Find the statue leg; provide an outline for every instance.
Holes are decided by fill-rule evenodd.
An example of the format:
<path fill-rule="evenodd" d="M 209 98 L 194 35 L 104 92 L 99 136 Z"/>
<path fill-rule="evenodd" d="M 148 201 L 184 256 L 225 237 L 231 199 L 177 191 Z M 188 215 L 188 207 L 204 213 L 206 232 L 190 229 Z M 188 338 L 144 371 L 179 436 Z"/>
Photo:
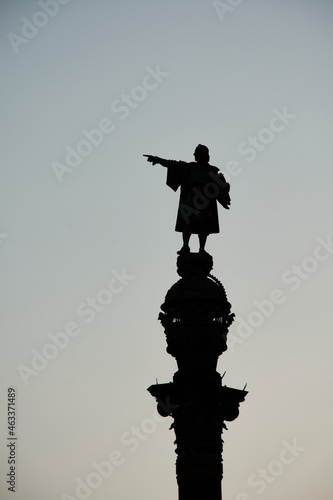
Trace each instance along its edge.
<path fill-rule="evenodd" d="M 191 233 L 190 229 L 188 225 L 186 225 L 183 231 L 183 247 L 176 253 L 180 254 L 188 252 L 190 252 L 189 243 Z"/>
<path fill-rule="evenodd" d="M 199 240 L 199 252 L 202 253 L 206 253 L 204 249 L 206 243 L 207 237 L 208 236 L 207 233 L 202 232 L 198 234 Z"/>

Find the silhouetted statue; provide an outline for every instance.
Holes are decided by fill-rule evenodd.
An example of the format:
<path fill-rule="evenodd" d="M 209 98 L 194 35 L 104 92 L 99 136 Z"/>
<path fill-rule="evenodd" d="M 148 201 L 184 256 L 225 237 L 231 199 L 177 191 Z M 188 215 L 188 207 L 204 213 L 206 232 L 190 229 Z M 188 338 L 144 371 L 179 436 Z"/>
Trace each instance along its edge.
<path fill-rule="evenodd" d="M 175 230 L 183 233 L 183 246 L 177 254 L 190 252 L 189 243 L 191 234 L 198 234 L 200 247 L 198 252 L 206 253 L 204 249 L 208 234 L 219 232 L 219 226 L 217 208 L 217 200 L 224 208 L 229 209 L 230 202 L 230 198 L 229 194 L 230 186 L 226 181 L 222 173 L 219 173 L 218 168 L 209 164 L 210 157 L 208 148 L 203 145 L 198 145 L 195 150 L 194 154 L 195 162 L 188 162 L 163 159 L 157 156 L 145 155 L 148 161 L 154 165 L 158 163 L 168 169 L 166 182 L 169 187 L 176 191 L 180 185 L 180 197 Z"/>

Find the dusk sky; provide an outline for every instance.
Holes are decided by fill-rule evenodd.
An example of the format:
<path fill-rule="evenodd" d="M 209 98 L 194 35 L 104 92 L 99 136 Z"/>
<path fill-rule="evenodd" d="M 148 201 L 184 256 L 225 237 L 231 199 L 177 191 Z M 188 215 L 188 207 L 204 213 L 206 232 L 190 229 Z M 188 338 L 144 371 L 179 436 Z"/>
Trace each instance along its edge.
<path fill-rule="evenodd" d="M 170 159 L 192 161 L 195 147 L 200 143 L 209 147 L 211 164 L 219 167 L 231 184 L 231 210 L 219 209 L 220 233 L 209 236 L 206 249 L 214 258 L 213 274 L 223 283 L 236 318 L 229 331 L 228 350 L 220 357 L 218 368 L 228 386 L 250 391 L 237 418 L 224 433 L 224 500 L 332 500 L 332 360 L 333 180 L 332 165 L 333 3 L 328 0 L 226 0 L 222 1 L 158 0 L 18 0 L 0 3 L 2 136 L 0 245 L 1 261 L 1 324 L 0 500 L 122 500 L 177 499 L 172 419 L 157 415 L 155 402 L 146 389 L 152 384 L 170 382 L 178 365 L 167 352 L 164 331 L 157 318 L 167 290 L 179 279 L 175 264 L 182 236 L 174 231 L 179 195 L 166 186 L 166 170 L 159 165 L 152 166 L 142 155 L 151 154 Z M 15 494 L 8 490 L 9 454 L 7 401 L 8 387 L 16 393 Z M 199 249 L 195 236 L 190 249 Z"/>

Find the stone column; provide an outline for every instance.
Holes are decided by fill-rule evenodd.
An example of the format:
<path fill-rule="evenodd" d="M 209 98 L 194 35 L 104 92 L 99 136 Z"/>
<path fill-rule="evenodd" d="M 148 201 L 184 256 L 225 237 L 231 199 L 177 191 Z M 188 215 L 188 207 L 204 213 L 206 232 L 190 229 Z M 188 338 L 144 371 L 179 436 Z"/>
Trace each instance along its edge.
<path fill-rule="evenodd" d="M 231 421 L 238 417 L 240 402 L 244 401 L 247 391 L 222 386 L 222 377 L 216 370 L 218 358 L 227 348 L 227 334 L 234 317 L 224 289 L 219 280 L 210 274 L 213 266 L 212 257 L 206 253 L 202 254 L 186 253 L 177 258 L 177 271 L 181 278 L 168 290 L 159 318 L 164 328 L 167 342 L 167 352 L 177 360 L 178 369 L 171 383 L 153 385 L 147 389 L 157 400 L 159 413 L 164 416 L 170 416 L 175 420 L 172 424 L 176 437 L 176 472 L 179 491 L 179 500 L 222 500 L 221 483 L 223 475 L 222 460 L 223 443 L 222 432 L 227 428 L 224 421 Z"/>

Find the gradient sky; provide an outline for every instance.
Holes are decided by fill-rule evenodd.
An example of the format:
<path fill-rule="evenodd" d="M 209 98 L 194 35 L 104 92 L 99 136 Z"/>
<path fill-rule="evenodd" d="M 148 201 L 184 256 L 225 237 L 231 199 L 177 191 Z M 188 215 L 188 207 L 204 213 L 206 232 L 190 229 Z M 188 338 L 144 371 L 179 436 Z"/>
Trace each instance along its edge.
<path fill-rule="evenodd" d="M 166 352 L 165 336 L 157 317 L 168 288 L 179 279 L 176 273 L 176 252 L 181 246 L 181 234 L 174 232 L 178 195 L 165 185 L 165 169 L 146 163 L 142 153 L 190 161 L 197 143 L 208 145 L 212 162 L 230 177 L 232 205 L 230 212 L 219 208 L 221 234 L 209 237 L 206 250 L 214 256 L 214 274 L 223 282 L 237 318 L 230 329 L 229 349 L 220 359 L 218 368 L 228 386 L 250 390 L 239 417 L 224 434 L 224 466 L 223 497 L 227 500 L 332 500 L 332 327 L 331 312 L 333 253 L 332 202 L 332 83 L 333 3 L 328 0 L 253 0 L 216 2 L 192 0 L 92 1 L 19 0 L 1 3 L 2 164 L 0 237 L 2 326 L 1 331 L 1 500 L 14 498 L 7 488 L 7 387 L 15 387 L 17 395 L 17 500 L 67 500 L 75 498 L 138 500 L 177 498 L 173 431 L 168 430 L 172 420 L 157 418 L 154 401 L 145 389 L 156 381 L 171 382 L 177 364 Z M 89 301 L 99 297 L 95 312 Z M 63 342 L 63 349 L 55 347 L 54 338 Z M 96 471 L 104 461 L 104 476 Z M 191 249 L 198 250 L 195 237 Z"/>

